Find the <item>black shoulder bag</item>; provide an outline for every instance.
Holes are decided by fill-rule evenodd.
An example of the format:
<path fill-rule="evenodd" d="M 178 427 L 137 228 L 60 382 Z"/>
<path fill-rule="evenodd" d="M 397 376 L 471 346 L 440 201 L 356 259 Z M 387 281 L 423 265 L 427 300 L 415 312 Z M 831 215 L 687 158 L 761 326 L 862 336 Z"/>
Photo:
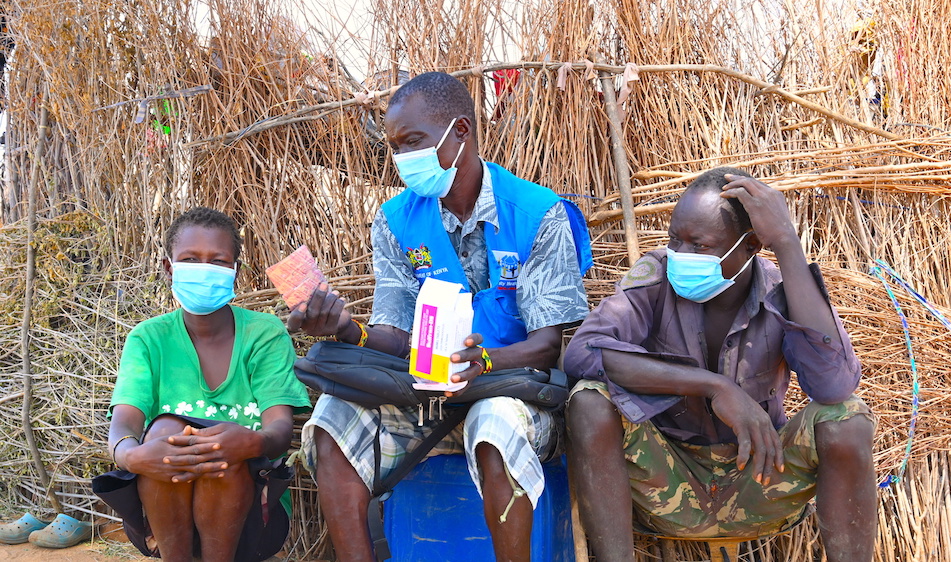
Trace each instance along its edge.
<path fill-rule="evenodd" d="M 464 393 L 447 398 L 442 392 L 422 391 L 413 388 L 414 378 L 408 371 L 409 361 L 385 353 L 335 341 L 316 342 L 304 357 L 295 362 L 295 376 L 309 387 L 371 409 L 377 409 L 383 404 L 417 407 L 420 421 L 424 418 L 425 407 L 428 403 L 428 418 L 433 419 L 437 406 L 440 422 L 426 438 L 384 479 L 379 478 L 381 456 L 378 426 L 374 449 L 374 482 L 368 512 L 368 523 L 377 561 L 391 558 L 383 527 L 381 504 L 398 482 L 416 466 L 436 444 L 464 420 L 472 403 L 484 398 L 507 396 L 548 409 L 558 409 L 564 405 L 569 391 L 567 374 L 554 368 L 550 372 L 530 368 L 508 369 L 484 373 L 468 383 Z"/>

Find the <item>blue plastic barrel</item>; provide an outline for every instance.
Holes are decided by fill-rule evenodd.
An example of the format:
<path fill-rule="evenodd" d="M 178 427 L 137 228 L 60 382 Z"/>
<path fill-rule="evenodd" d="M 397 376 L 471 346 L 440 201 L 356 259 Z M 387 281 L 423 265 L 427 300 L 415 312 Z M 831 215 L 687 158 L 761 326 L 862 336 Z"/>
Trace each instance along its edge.
<path fill-rule="evenodd" d="M 440 455 L 422 462 L 396 486 L 391 497 L 384 504 L 384 528 L 394 561 L 401 562 L 471 561 L 480 562 L 495 560 L 490 535 L 485 522 L 482 501 L 469 475 L 464 455 Z M 532 560 L 539 562 L 575 562 L 569 496 L 565 461 L 562 457 L 543 465 L 546 487 L 534 511 L 532 531 Z"/>

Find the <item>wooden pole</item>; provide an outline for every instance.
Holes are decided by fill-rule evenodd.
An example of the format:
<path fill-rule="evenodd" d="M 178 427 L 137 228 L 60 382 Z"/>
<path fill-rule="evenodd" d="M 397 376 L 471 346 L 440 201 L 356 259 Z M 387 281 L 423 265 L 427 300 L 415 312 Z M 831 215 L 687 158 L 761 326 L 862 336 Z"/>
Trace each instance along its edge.
<path fill-rule="evenodd" d="M 36 224 L 37 189 L 42 170 L 48 130 L 48 92 L 43 93 L 38 130 L 38 136 L 28 190 L 26 283 L 21 331 L 23 391 L 22 425 L 27 443 L 37 472 L 50 501 L 57 513 L 63 513 L 63 507 L 51 486 L 51 481 L 44 465 L 34 436 L 31 418 L 32 396 L 32 370 L 30 353 L 32 305 L 35 277 L 35 260 L 34 235 Z"/>
<path fill-rule="evenodd" d="M 589 558 L 589 553 L 586 534 L 580 514 L 580 509 L 578 504 L 577 491 L 575 483 L 575 475 L 569 466 L 568 471 L 568 481 L 571 515 L 572 535 L 575 557 L 575 562 L 587 562 Z"/>
<path fill-rule="evenodd" d="M 696 74 L 711 73 L 721 74 L 760 88 L 760 95 L 774 95 L 848 126 L 891 140 L 902 140 L 902 136 L 850 118 L 802 97 L 811 93 L 821 92 L 822 88 L 791 92 L 762 80 L 729 68 L 712 65 L 683 64 L 679 65 L 648 65 L 638 66 L 638 73 L 692 73 Z M 182 145 L 185 149 L 215 143 L 229 144 L 239 139 L 277 127 L 303 122 L 322 119 L 336 111 L 370 101 L 369 96 L 363 96 L 302 107 L 285 115 L 266 118 L 239 131 L 193 141 Z M 565 62 L 543 62 L 521 61 L 516 63 L 500 63 L 488 65 L 479 65 L 476 69 L 464 69 L 450 73 L 456 77 L 485 74 L 495 70 L 518 69 L 528 69 L 557 71 Z M 625 66 L 608 65 L 598 61 L 593 68 L 601 73 L 603 83 L 605 73 L 613 75 L 624 73 Z M 373 98 L 382 99 L 392 95 L 400 86 L 396 85 L 374 93 Z"/>
<path fill-rule="evenodd" d="M 623 222 L 629 265 L 633 266 L 634 262 L 639 258 L 640 254 L 634 209 L 631 180 L 631 172 L 624 141 L 619 107 L 617 102 L 613 75 L 604 71 L 600 71 L 605 108 L 609 123 L 609 134 L 611 142 L 613 159 L 623 215 Z"/>

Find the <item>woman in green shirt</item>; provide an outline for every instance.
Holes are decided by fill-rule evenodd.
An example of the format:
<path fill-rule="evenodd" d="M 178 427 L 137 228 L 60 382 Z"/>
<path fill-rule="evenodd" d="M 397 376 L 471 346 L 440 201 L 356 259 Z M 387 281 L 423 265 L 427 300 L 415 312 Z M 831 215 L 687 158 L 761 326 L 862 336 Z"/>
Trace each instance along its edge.
<path fill-rule="evenodd" d="M 242 240 L 232 219 L 216 210 L 198 207 L 175 219 L 164 240 L 169 257 L 162 261 L 181 309 L 141 322 L 127 337 L 110 408 L 109 446 L 119 470 L 96 478 L 93 489 L 122 516 L 129 537 L 144 554 L 189 562 L 194 554 L 206 561 L 263 560 L 281 549 L 288 531 L 289 497 L 275 501 L 288 484 L 275 476 L 291 472 L 282 463 L 269 461 L 285 454 L 292 439 L 293 413 L 310 410 L 306 390 L 293 374 L 294 350 L 284 326 L 277 317 L 230 306 Z"/>

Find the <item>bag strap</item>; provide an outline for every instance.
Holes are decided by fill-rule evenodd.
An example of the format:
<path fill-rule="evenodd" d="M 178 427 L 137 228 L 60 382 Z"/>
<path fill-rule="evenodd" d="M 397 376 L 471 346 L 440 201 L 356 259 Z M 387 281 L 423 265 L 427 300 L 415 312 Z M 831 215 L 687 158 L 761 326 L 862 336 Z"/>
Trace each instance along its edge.
<path fill-rule="evenodd" d="M 387 494 L 445 437 L 465 418 L 472 403 L 452 407 L 440 423 L 433 427 L 432 431 L 418 446 L 408 453 L 386 478 L 381 481 L 381 453 L 380 436 L 382 425 L 379 409 L 376 409 L 378 425 L 374 442 L 374 482 L 367 513 L 370 536 L 377 561 L 388 560 L 391 556 L 384 530 L 382 515 L 382 497 Z"/>
<path fill-rule="evenodd" d="M 562 370 L 555 368 L 551 368 L 549 371 L 549 383 L 555 385 L 563 387 L 569 390 L 571 389 L 568 383 L 568 377 L 566 372 Z"/>

